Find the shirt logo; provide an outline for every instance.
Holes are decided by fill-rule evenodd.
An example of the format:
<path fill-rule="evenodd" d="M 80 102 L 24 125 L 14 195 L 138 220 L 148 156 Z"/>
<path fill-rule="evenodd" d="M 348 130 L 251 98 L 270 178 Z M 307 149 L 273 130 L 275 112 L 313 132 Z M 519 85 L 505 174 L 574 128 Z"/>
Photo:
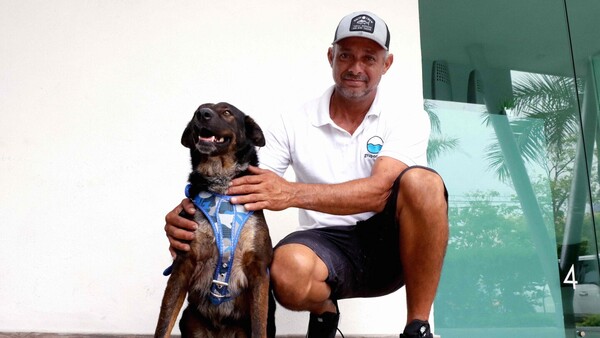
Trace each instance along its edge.
<path fill-rule="evenodd" d="M 362 31 L 370 33 L 373 33 L 375 28 L 375 20 L 369 16 L 367 15 L 360 15 L 355 17 L 351 20 L 350 31 Z"/>
<path fill-rule="evenodd" d="M 382 138 L 378 136 L 372 136 L 367 142 L 367 150 L 369 154 L 365 154 L 365 158 L 366 157 L 374 158 L 381 150 L 383 146 L 384 142 Z"/>

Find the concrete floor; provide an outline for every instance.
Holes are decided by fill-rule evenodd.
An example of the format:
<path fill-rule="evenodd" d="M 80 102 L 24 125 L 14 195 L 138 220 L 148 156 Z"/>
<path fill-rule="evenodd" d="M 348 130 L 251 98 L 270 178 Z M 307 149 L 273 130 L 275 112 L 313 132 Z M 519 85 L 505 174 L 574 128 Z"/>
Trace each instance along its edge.
<path fill-rule="evenodd" d="M 21 338 L 149 338 L 154 337 L 151 335 L 126 335 L 104 334 L 71 334 L 49 333 L 21 332 L 0 332 L 0 338 L 10 338 L 14 337 Z M 399 338 L 395 335 L 382 336 L 368 335 L 344 335 L 348 338 Z M 283 335 L 276 337 L 285 338 L 304 338 L 304 336 L 296 335 Z M 337 337 L 341 337 L 338 332 Z M 171 336 L 175 338 L 180 336 Z"/>

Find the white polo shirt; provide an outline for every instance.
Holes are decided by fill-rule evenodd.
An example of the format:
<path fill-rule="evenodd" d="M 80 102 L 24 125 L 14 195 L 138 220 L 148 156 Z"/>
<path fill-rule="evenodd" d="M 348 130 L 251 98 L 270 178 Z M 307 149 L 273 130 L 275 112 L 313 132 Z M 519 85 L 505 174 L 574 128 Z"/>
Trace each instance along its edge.
<path fill-rule="evenodd" d="M 330 100 L 334 87 L 332 86 L 319 98 L 308 102 L 298 110 L 281 114 L 280 118 L 265 129 L 266 146 L 259 150 L 260 167 L 271 170 L 282 176 L 290 165 L 294 169 L 297 182 L 310 183 L 340 183 L 370 176 L 375 159 L 379 156 L 388 156 L 403 162 L 407 165 L 426 165 L 426 152 L 430 129 L 429 117 L 423 109 L 417 110 L 404 109 L 401 101 L 394 105 L 392 97 L 383 94 L 380 87 L 372 105 L 361 124 L 352 135 L 335 124 L 331 119 L 329 113 Z M 299 214 L 300 229 L 330 226 L 353 225 L 372 216 L 372 212 L 341 216 L 300 209 Z"/>

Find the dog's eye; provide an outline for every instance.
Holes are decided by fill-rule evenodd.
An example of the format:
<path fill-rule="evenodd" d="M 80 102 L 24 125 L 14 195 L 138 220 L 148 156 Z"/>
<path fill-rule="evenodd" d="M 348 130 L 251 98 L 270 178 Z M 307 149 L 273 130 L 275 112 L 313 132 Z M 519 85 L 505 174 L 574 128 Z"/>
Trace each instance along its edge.
<path fill-rule="evenodd" d="M 227 110 L 226 110 L 221 113 L 225 116 L 231 116 L 231 112 Z"/>

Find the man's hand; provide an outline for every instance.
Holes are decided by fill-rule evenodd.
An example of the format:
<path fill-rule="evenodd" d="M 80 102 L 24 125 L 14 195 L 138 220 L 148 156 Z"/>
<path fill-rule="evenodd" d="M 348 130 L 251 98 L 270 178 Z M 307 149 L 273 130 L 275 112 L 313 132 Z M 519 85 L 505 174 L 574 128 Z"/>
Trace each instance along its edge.
<path fill-rule="evenodd" d="M 180 204 L 167 214 L 165 218 L 166 224 L 164 228 L 170 243 L 169 249 L 173 258 L 177 255 L 175 250 L 188 251 L 191 249 L 188 242 L 194 239 L 194 232 L 197 228 L 197 224 L 195 221 L 187 219 L 180 215 L 182 211 L 190 215 L 194 215 L 195 211 L 195 208 L 192 202 L 186 198 Z"/>
<path fill-rule="evenodd" d="M 252 175 L 244 176 L 233 180 L 227 192 L 228 195 L 239 195 L 232 198 L 231 201 L 234 204 L 243 204 L 247 210 L 259 210 L 266 209 L 276 211 L 287 209 L 292 206 L 291 201 L 293 200 L 295 192 L 291 183 L 269 170 L 258 168 L 251 165 L 248 170 Z"/>
<path fill-rule="evenodd" d="M 248 210 L 260 210 L 264 209 L 275 210 L 282 210 L 289 207 L 289 201 L 293 195 L 293 190 L 290 183 L 273 172 L 256 167 L 250 166 L 249 170 L 252 174 L 233 180 L 231 186 L 228 191 L 228 195 L 242 195 L 232 198 L 232 203 L 237 204 L 244 204 Z M 187 251 L 191 250 L 188 242 L 194 239 L 194 232 L 197 228 L 197 223 L 180 215 L 183 211 L 192 216 L 196 210 L 192 202 L 186 198 L 165 217 L 166 224 L 164 228 L 170 244 L 169 250 L 174 258 L 176 255 L 176 250 Z"/>

